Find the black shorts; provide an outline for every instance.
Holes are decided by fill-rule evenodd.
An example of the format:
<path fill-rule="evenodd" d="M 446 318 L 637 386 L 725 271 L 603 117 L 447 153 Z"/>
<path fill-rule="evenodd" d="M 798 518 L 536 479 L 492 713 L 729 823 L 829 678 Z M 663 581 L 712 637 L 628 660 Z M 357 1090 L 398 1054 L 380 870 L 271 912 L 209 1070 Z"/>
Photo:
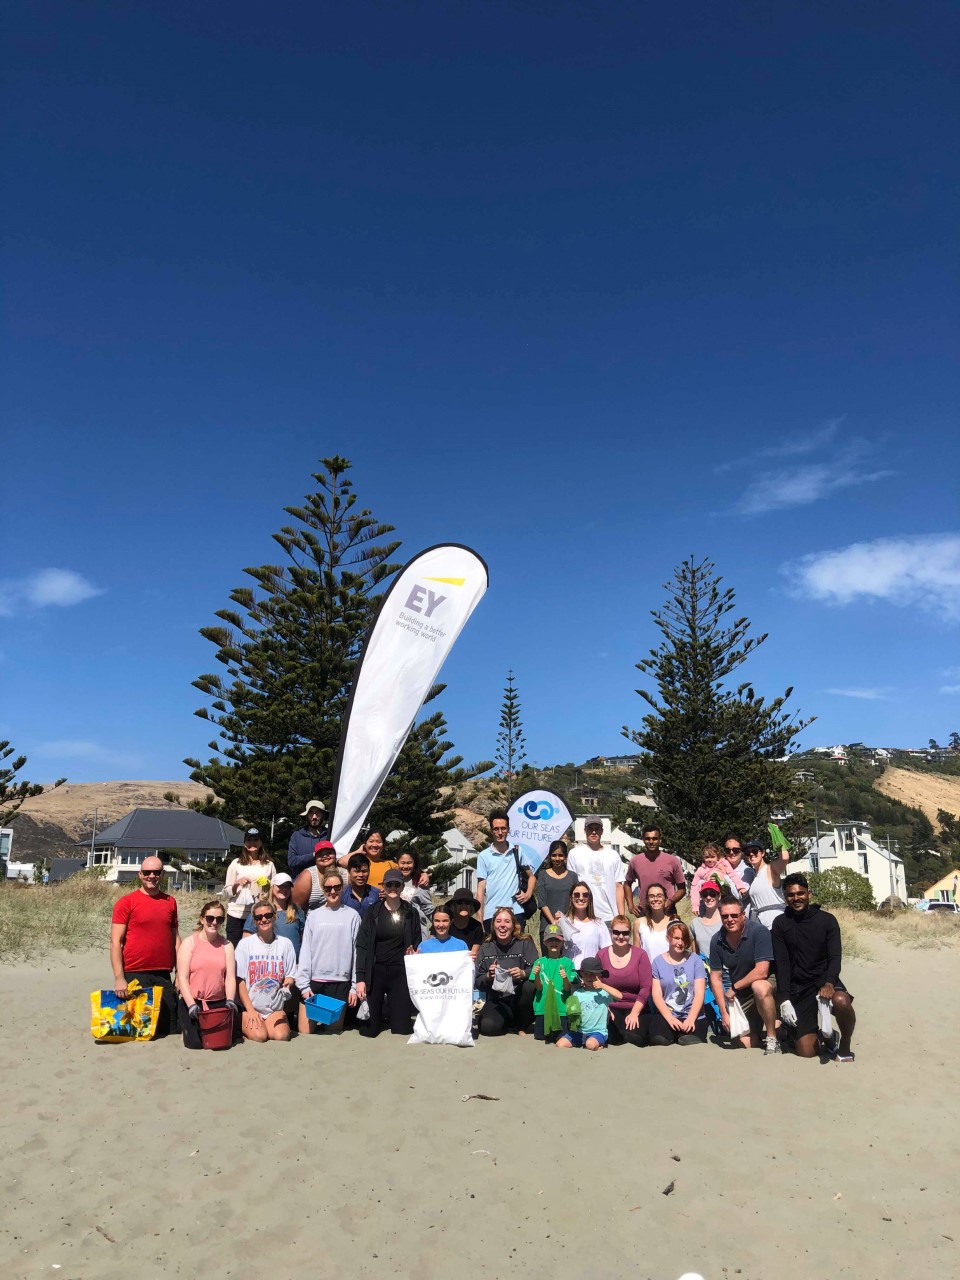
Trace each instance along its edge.
<path fill-rule="evenodd" d="M 818 993 L 819 987 L 806 994 L 793 998 L 792 1003 L 798 1020 L 793 1034 L 797 1038 L 817 1033 L 819 1025 Z M 835 991 L 846 992 L 845 986 L 838 980 L 834 985 Z"/>

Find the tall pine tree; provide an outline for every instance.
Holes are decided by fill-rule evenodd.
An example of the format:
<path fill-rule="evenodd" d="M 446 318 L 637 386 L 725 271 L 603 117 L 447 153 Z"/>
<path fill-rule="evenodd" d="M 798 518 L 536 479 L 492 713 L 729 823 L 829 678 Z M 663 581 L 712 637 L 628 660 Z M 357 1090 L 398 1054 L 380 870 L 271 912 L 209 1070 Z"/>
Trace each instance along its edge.
<path fill-rule="evenodd" d="M 504 690 L 497 739 L 496 759 L 499 766 L 498 774 L 505 784 L 508 799 L 513 799 L 516 792 L 516 779 L 526 758 L 525 739 L 522 723 L 519 697 L 512 669 L 508 673 L 507 682 Z"/>
<path fill-rule="evenodd" d="M 401 544 L 387 537 L 394 529 L 357 506 L 357 497 L 347 476 L 349 461 L 337 456 L 323 459 L 323 470 L 313 475 L 317 488 L 300 505 L 284 508 L 294 522 L 272 536 L 284 553 L 284 562 L 244 570 L 255 585 L 237 587 L 229 596 L 235 607 L 216 611 L 225 626 L 204 627 L 200 633 L 213 644 L 227 675 L 205 674 L 193 682 L 211 701 L 195 713 L 218 727 L 209 747 L 216 755 L 205 763 L 187 758 L 193 777 L 221 799 L 204 810 L 270 830 L 271 820 L 282 816 L 293 823 L 306 799 L 317 796 L 329 802 L 343 715 L 363 639 L 375 613 L 381 589 L 400 565 L 390 560 Z M 427 862 L 438 851 L 449 814 L 443 814 L 441 787 L 454 785 L 467 776 L 458 758 L 448 759 L 444 716 L 437 711 L 414 728 L 370 818 L 419 836 L 418 847 Z M 428 701 L 442 692 L 443 684 L 431 689 Z"/>
<path fill-rule="evenodd" d="M 636 668 L 656 681 L 656 694 L 638 688 L 637 693 L 650 707 L 640 730 L 622 729 L 641 751 L 640 770 L 652 780 L 657 809 L 667 845 L 697 864 L 704 842 L 720 839 L 729 828 L 747 835 L 763 832 L 771 811 L 787 807 L 794 797 L 793 769 L 780 760 L 797 734 L 812 721 L 799 721 L 783 708 L 793 689 L 767 703 L 748 683 L 730 684 L 731 678 L 768 636 L 748 637 L 750 622 L 742 617 L 726 621 L 734 606 L 734 589 L 724 588 L 712 562 L 687 559 L 679 566 L 665 589 L 671 593 L 664 607 L 651 613 L 663 639 Z"/>
<path fill-rule="evenodd" d="M 0 827 L 4 826 L 19 810 L 25 800 L 56 788 L 65 782 L 66 778 L 60 778 L 48 787 L 25 780 L 16 780 L 16 776 L 27 762 L 27 757 L 23 755 L 10 759 L 15 751 L 8 740 L 0 740 Z"/>

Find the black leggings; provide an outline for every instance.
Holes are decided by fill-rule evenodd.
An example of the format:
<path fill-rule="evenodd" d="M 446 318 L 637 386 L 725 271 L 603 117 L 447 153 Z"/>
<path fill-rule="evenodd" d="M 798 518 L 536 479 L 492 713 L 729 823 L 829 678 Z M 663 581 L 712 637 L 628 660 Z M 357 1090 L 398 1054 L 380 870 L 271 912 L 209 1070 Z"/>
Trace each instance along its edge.
<path fill-rule="evenodd" d="M 367 999 L 370 1015 L 369 1021 L 365 1024 L 359 1024 L 362 1035 L 375 1036 L 379 1034 L 383 1026 L 382 1010 L 384 995 L 388 1000 L 389 1030 L 394 1034 L 410 1035 L 412 1031 L 412 1022 L 414 1011 L 409 994 L 404 963 L 402 957 L 398 963 L 374 963 L 372 977 L 367 992 Z"/>
<path fill-rule="evenodd" d="M 617 1046 L 629 1043 L 637 1047 L 645 1047 L 649 1042 L 650 1016 L 645 1010 L 640 1013 L 637 1029 L 631 1030 L 626 1027 L 627 1010 L 614 1007 L 610 1009 L 610 1014 L 608 1026 L 609 1042 L 611 1046 Z"/>
<path fill-rule="evenodd" d="M 535 996 L 535 984 L 528 980 L 522 983 L 520 991 L 512 996 L 492 998 L 489 994 L 480 1012 L 478 1031 L 481 1036 L 503 1036 L 510 1030 L 527 1031 L 533 1020 L 533 1007 Z"/>
<path fill-rule="evenodd" d="M 235 917 L 227 914 L 226 921 L 226 939 L 236 947 L 242 939 L 244 935 L 245 916 Z"/>
<path fill-rule="evenodd" d="M 697 1018 L 694 1031 L 690 1033 L 681 1033 L 670 1027 L 658 1010 L 653 1009 L 650 1015 L 649 1032 L 650 1044 L 660 1046 L 676 1044 L 681 1035 L 690 1034 L 705 1042 L 708 1034 L 708 1023 L 706 1013 L 702 1011 Z"/>

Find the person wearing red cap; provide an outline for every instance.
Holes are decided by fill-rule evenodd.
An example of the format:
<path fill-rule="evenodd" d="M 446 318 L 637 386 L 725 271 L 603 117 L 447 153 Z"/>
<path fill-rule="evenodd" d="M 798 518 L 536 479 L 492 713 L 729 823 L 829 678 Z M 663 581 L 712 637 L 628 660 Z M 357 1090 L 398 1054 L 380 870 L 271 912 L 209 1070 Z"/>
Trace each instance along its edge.
<path fill-rule="evenodd" d="M 692 918 L 690 926 L 698 953 L 708 959 L 712 940 L 722 926 L 719 909 L 721 890 L 719 883 L 713 880 L 707 880 L 700 886 L 700 913 Z"/>
<path fill-rule="evenodd" d="M 322 885 L 327 871 L 336 866 L 336 853 L 333 844 L 328 841 L 322 840 L 316 843 L 314 853 L 314 865 L 300 872 L 294 881 L 293 902 L 304 911 L 308 913 L 324 905 L 326 900 Z M 339 871 L 342 881 L 345 876 L 345 872 Z"/>

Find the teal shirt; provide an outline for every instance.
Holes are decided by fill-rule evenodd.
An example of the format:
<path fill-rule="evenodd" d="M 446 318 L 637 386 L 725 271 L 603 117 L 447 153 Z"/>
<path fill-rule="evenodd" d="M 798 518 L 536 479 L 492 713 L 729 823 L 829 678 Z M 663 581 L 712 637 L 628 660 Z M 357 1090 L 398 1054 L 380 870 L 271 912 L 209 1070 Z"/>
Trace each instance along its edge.
<path fill-rule="evenodd" d="M 591 989 L 579 988 L 576 993 L 582 1010 L 581 1031 L 585 1038 L 593 1033 L 607 1034 L 608 1008 L 615 998 L 608 991 L 601 989 Z"/>

